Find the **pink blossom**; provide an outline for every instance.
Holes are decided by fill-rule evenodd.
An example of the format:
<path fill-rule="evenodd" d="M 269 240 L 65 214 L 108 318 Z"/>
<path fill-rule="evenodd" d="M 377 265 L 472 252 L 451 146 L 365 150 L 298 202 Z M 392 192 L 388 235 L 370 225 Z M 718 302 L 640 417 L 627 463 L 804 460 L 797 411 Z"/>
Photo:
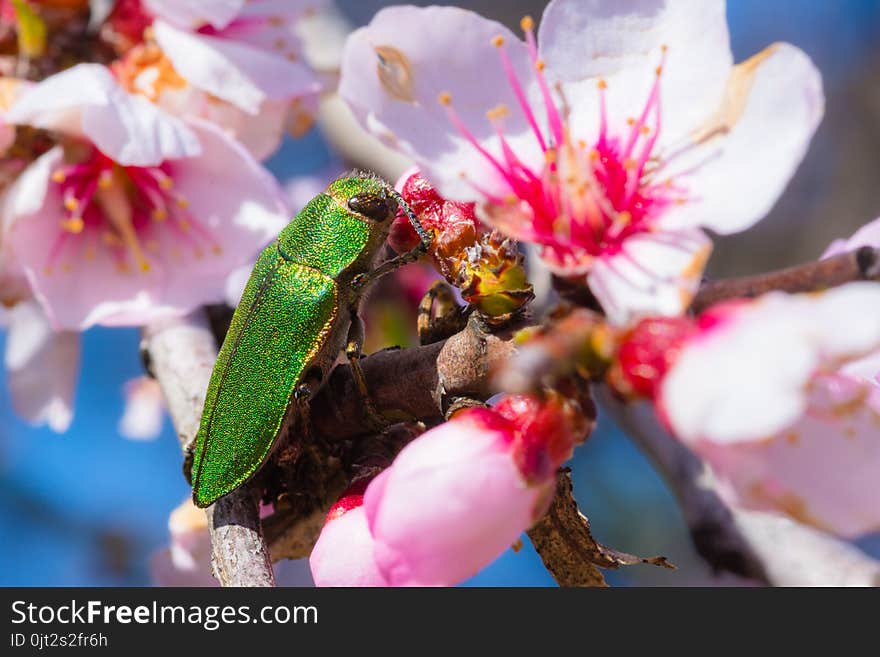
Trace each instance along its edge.
<path fill-rule="evenodd" d="M 676 314 L 689 305 L 712 245 L 700 228 L 728 234 L 748 228 L 769 211 L 796 168 L 824 111 L 819 74 L 805 54 L 791 45 L 778 43 L 736 67 L 732 62 L 723 0 L 692 3 L 652 0 L 634 2 L 554 0 L 546 7 L 537 38 L 530 18 L 524 19 L 525 43 L 501 25 L 464 10 L 447 7 L 392 7 L 379 12 L 369 25 L 351 35 L 344 52 L 340 93 L 365 126 L 385 143 L 411 157 L 446 199 L 477 202 L 479 217 L 512 237 L 541 244 L 544 261 L 560 275 L 583 276 L 613 322 L 626 322 L 634 316 Z"/>
<path fill-rule="evenodd" d="M 280 190 L 272 177 L 239 145 L 210 123 L 176 119 L 141 97 L 127 94 L 101 65 L 82 64 L 44 80 L 21 97 L 6 115 L 9 121 L 58 131 L 66 138 L 28 167 L 7 193 L 3 219 L 4 236 L 54 327 L 81 330 L 94 324 L 139 325 L 162 316 L 184 314 L 198 305 L 223 299 L 226 274 L 250 260 L 286 224 L 287 214 Z"/>
<path fill-rule="evenodd" d="M 123 437 L 135 440 L 152 440 L 160 435 L 164 416 L 164 404 L 161 389 L 158 382 L 152 377 L 142 376 L 130 380 L 124 385 L 125 399 L 125 406 L 123 414 L 119 421 L 118 430 Z"/>
<path fill-rule="evenodd" d="M 458 413 L 450 421 L 425 433 L 403 449 L 391 466 L 370 483 L 363 498 L 366 518 L 373 541 L 373 557 L 380 572 L 391 586 L 454 585 L 473 575 L 494 560 L 543 514 L 553 495 L 556 468 L 569 457 L 576 442 L 583 438 L 586 430 L 568 405 L 557 400 L 542 401 L 526 396 L 505 397 L 494 409 L 471 409 Z"/>
<path fill-rule="evenodd" d="M 657 407 L 675 434 L 711 464 L 732 503 L 748 507 L 780 511 L 798 520 L 848 537 L 880 529 L 880 386 L 877 379 L 877 359 L 862 360 L 880 349 L 880 286 L 857 282 L 814 295 L 769 294 L 751 303 L 741 302 L 712 309 L 702 317 L 698 332 L 685 340 L 676 359 L 660 381 Z"/>
<path fill-rule="evenodd" d="M 374 558 L 374 541 L 368 527 L 363 503 L 365 484 L 359 484 L 346 492 L 328 513 L 325 525 L 312 551 L 309 561 L 314 584 L 320 587 L 333 586 L 362 587 L 388 586 L 388 582 L 379 570 Z"/>

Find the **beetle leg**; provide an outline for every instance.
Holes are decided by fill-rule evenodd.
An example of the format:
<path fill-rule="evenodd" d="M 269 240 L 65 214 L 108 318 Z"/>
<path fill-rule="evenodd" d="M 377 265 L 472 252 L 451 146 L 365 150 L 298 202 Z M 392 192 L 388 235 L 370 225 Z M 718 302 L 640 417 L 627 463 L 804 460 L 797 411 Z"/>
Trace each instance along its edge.
<path fill-rule="evenodd" d="M 380 264 L 368 272 L 361 273 L 354 276 L 352 280 L 352 287 L 359 292 L 378 279 L 392 272 L 405 265 L 417 261 L 425 252 L 425 248 L 422 244 L 406 253 L 398 255 Z"/>
<path fill-rule="evenodd" d="M 370 397 L 365 377 L 360 362 L 364 340 L 364 325 L 355 306 L 351 311 L 351 320 L 346 343 L 345 354 L 351 366 L 353 377 L 364 404 L 364 412 L 370 428 L 379 431 L 387 425 L 376 409 Z"/>
<path fill-rule="evenodd" d="M 451 286 L 443 280 L 436 280 L 425 294 L 420 303 L 418 309 L 417 327 L 420 344 L 424 345 L 433 343 L 449 337 L 463 329 L 466 324 L 468 312 L 457 303 Z"/>

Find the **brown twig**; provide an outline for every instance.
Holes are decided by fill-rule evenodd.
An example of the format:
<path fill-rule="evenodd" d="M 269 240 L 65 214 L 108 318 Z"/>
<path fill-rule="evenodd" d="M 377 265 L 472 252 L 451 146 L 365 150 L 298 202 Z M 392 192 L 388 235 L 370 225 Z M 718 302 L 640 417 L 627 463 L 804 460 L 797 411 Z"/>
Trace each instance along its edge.
<path fill-rule="evenodd" d="M 837 286 L 849 282 L 861 280 L 880 280 L 880 249 L 862 247 L 853 251 L 823 259 L 783 269 L 751 276 L 705 282 L 694 299 L 691 309 L 698 314 L 711 305 L 727 299 L 753 297 L 774 290 L 780 290 L 793 293 L 817 291 Z"/>

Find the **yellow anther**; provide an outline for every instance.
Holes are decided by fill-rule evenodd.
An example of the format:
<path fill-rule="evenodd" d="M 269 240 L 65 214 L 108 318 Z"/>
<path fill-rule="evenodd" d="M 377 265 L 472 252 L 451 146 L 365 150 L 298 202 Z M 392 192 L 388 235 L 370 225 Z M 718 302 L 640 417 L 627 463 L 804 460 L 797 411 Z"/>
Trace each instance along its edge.
<path fill-rule="evenodd" d="M 498 120 L 508 115 L 509 111 L 508 107 L 504 104 L 500 104 L 495 107 L 487 111 L 486 114 L 487 118 L 491 121 Z"/>
<path fill-rule="evenodd" d="M 98 180 L 98 184 L 99 188 L 104 189 L 108 189 L 112 186 L 113 182 L 113 175 L 109 170 L 105 170 L 100 173 Z"/>
<path fill-rule="evenodd" d="M 531 32 L 534 28 L 534 21 L 532 17 L 527 15 L 521 19 L 520 24 L 521 29 L 525 32 Z"/>
<path fill-rule="evenodd" d="M 650 132 L 650 128 L 647 126 L 642 126 L 640 130 L 641 134 L 646 135 L 648 135 Z"/>
<path fill-rule="evenodd" d="M 628 211 L 623 211 L 618 213 L 617 217 L 617 221 L 625 225 L 630 223 L 632 219 L 632 214 Z"/>
<path fill-rule="evenodd" d="M 286 53 L 285 57 L 287 61 L 294 62 L 298 61 L 299 57 L 299 56 L 296 52 L 292 51 L 287 53 Z"/>
<path fill-rule="evenodd" d="M 145 259 L 141 259 L 139 264 L 140 270 L 144 273 L 146 273 L 150 271 L 151 267 L 150 263 Z"/>
<path fill-rule="evenodd" d="M 284 38 L 278 37 L 280 38 L 276 38 L 273 42 L 273 47 L 277 50 L 282 50 L 285 48 L 286 44 L 286 40 Z"/>
<path fill-rule="evenodd" d="M 577 141 L 577 145 L 579 149 L 586 149 L 587 145 L 587 143 L 584 139 L 580 139 Z"/>
<path fill-rule="evenodd" d="M 512 194 L 509 194 L 505 196 L 504 201 L 506 204 L 512 206 L 517 204 L 518 200 L 516 196 Z"/>
<path fill-rule="evenodd" d="M 163 208 L 155 208 L 151 214 L 152 218 L 156 221 L 163 221 L 167 219 L 168 215 L 167 211 Z"/>
<path fill-rule="evenodd" d="M 600 158 L 600 154 L 598 150 L 594 149 L 593 148 L 590 152 L 589 157 L 592 162 L 598 161 Z"/>
<path fill-rule="evenodd" d="M 170 190 L 173 186 L 173 180 L 169 176 L 165 176 L 160 179 L 159 184 L 160 188 L 164 190 Z"/>
<path fill-rule="evenodd" d="M 668 45 L 666 44 L 662 44 L 661 47 L 661 52 L 666 53 L 668 50 Z"/>
<path fill-rule="evenodd" d="M 276 15 L 277 16 L 270 16 L 267 21 L 268 24 L 273 27 L 280 27 L 284 25 L 284 18 Z"/>
<path fill-rule="evenodd" d="M 180 221 L 179 220 L 178 225 L 181 231 L 185 233 L 189 232 L 191 228 L 191 225 L 189 221 L 185 219 L 184 219 Z"/>
<path fill-rule="evenodd" d="M 79 205 L 80 205 L 78 200 L 72 197 L 67 197 L 64 201 L 64 206 L 68 211 L 73 212 L 79 209 Z"/>
<path fill-rule="evenodd" d="M 657 66 L 655 70 L 655 73 L 658 77 L 661 76 L 661 75 L 663 71 L 663 67 L 661 66 Z"/>
<path fill-rule="evenodd" d="M 492 45 L 496 47 L 500 47 L 504 45 L 505 41 L 503 36 L 499 35 L 493 37 L 491 41 Z"/>
<path fill-rule="evenodd" d="M 450 92 L 443 91 L 438 96 L 438 102 L 443 105 L 447 106 L 451 105 L 452 101 L 452 96 Z"/>
<path fill-rule="evenodd" d="M 214 255 L 221 255 L 223 252 L 222 246 L 216 244 L 214 245 L 213 245 L 211 250 Z"/>
<path fill-rule="evenodd" d="M 604 78 L 600 78 L 597 83 L 597 85 L 600 90 L 604 90 L 608 88 L 608 84 L 606 80 Z"/>
<path fill-rule="evenodd" d="M 189 203 L 188 199 L 182 196 L 179 196 L 176 200 L 176 202 L 177 206 L 183 209 L 185 209 L 189 207 Z"/>
<path fill-rule="evenodd" d="M 555 148 L 551 148 L 544 152 L 544 159 L 547 164 L 551 164 L 556 162 L 558 157 L 558 153 Z"/>
<path fill-rule="evenodd" d="M 636 122 L 635 118 L 631 117 L 628 117 L 626 120 L 627 125 L 632 126 L 633 126 Z"/>
<path fill-rule="evenodd" d="M 68 219 L 61 222 L 61 227 L 66 231 L 75 234 L 81 233 L 84 228 L 84 220 L 80 217 L 72 217 Z"/>
<path fill-rule="evenodd" d="M 624 168 L 628 170 L 632 170 L 636 168 L 637 164 L 635 160 L 631 158 L 628 158 L 624 160 L 623 164 Z"/>
<path fill-rule="evenodd" d="M 53 172 L 51 177 L 53 182 L 60 184 L 66 180 L 66 176 L 64 172 L 60 170 L 57 170 Z"/>
<path fill-rule="evenodd" d="M 543 59 L 538 59 L 535 63 L 535 70 L 539 72 L 543 72 L 545 68 L 545 63 Z"/>

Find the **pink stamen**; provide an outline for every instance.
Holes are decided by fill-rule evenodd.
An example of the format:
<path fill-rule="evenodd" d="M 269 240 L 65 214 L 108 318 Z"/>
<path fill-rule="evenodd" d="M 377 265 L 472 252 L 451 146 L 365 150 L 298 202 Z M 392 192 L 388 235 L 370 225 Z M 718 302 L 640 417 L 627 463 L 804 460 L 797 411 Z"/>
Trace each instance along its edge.
<path fill-rule="evenodd" d="M 517 77 L 508 54 L 502 43 L 497 47 L 507 79 L 534 134 L 542 151 L 546 151 L 548 147 L 545 140 L 534 113 L 526 97 L 524 90 Z"/>

